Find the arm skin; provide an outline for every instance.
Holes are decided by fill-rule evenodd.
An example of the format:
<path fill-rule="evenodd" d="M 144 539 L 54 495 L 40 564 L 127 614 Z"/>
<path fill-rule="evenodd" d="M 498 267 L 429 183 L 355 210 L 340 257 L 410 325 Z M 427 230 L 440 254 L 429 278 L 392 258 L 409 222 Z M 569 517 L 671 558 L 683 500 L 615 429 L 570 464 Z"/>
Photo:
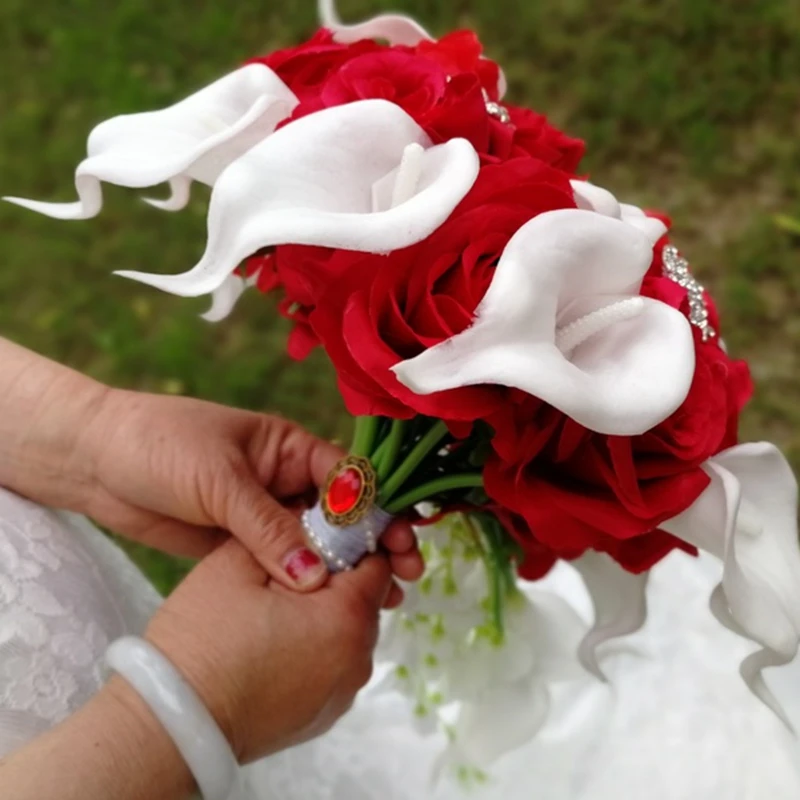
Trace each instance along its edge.
<path fill-rule="evenodd" d="M 242 542 L 271 576 L 294 590 L 311 591 L 322 586 L 329 577 L 323 563 L 309 552 L 297 515 L 290 510 L 320 487 L 343 453 L 295 424 L 280 418 L 183 397 L 172 397 L 112 389 L 0 338 L 0 485 L 43 505 L 71 510 L 85 515 L 118 534 L 169 553 L 202 559 L 231 534 Z M 424 569 L 410 525 L 397 520 L 380 541 L 400 579 L 417 580 Z M 395 606 L 403 597 L 398 585 L 387 602 Z"/>
<path fill-rule="evenodd" d="M 0 485 L 47 505 L 68 508 L 85 501 L 91 488 L 91 475 L 86 464 L 81 463 L 75 456 L 81 452 L 81 438 L 87 423 L 102 405 L 108 391 L 107 387 L 74 371 L 0 338 Z"/>
<path fill-rule="evenodd" d="M 63 800 L 182 800 L 193 796 L 193 781 L 180 755 L 166 733 L 135 692 L 121 679 L 115 678 L 81 710 L 63 723 L 0 762 L 0 800 L 43 800 L 48 797 Z"/>

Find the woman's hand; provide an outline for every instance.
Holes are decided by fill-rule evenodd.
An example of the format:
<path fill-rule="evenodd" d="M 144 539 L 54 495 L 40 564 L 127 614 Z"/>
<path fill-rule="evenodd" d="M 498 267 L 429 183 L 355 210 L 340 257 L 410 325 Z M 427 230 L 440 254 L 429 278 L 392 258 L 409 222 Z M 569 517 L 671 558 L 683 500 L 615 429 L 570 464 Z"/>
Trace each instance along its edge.
<path fill-rule="evenodd" d="M 297 512 L 311 500 L 343 452 L 284 419 L 188 399 L 111 390 L 98 411 L 83 445 L 93 466 L 93 479 L 85 513 L 114 530 L 149 545 L 178 554 L 202 556 L 218 544 L 225 530 L 238 538 L 272 576 L 295 588 L 315 588 L 323 582 L 327 573 L 322 562 L 306 549 Z M 423 567 L 410 527 L 398 523 L 382 539 L 396 575 L 405 580 L 417 579 Z M 390 603 L 399 601 L 399 589 L 394 589 Z"/>
<path fill-rule="evenodd" d="M 321 560 L 306 547 L 297 511 L 322 483 L 342 452 L 286 420 L 194 400 L 109 389 L 94 381 L 0 339 L 0 362 L 7 389 L 0 398 L 0 484 L 44 504 L 84 513 L 114 531 L 148 545 L 174 554 L 202 557 L 232 534 L 242 542 L 269 574 L 293 589 L 317 589 L 328 577 Z M 396 576 L 407 581 L 417 579 L 424 568 L 410 526 L 397 523 L 381 538 Z M 403 598 L 397 586 L 387 600 L 391 607 Z"/>
<path fill-rule="evenodd" d="M 237 542 L 228 542 L 202 562 L 166 601 L 149 626 L 145 637 L 162 651 L 199 694 L 228 737 L 239 759 L 245 762 L 323 734 L 351 706 L 357 692 L 369 681 L 378 633 L 379 612 L 391 589 L 391 569 L 385 556 L 368 557 L 354 571 L 334 576 L 322 590 L 307 594 L 290 591 L 270 579 L 250 554 Z"/>
<path fill-rule="evenodd" d="M 205 703 L 243 763 L 323 733 L 346 711 L 370 675 L 373 649 L 377 635 L 379 610 L 391 588 L 391 569 L 385 556 L 370 556 L 352 572 L 336 576 L 319 592 L 300 594 L 273 582 L 240 543 L 230 540 L 202 561 L 166 601 L 146 631 L 146 638 L 163 652 Z M 115 676 L 88 704 L 66 721 L 0 762 L 0 797 L 17 800 L 57 797 L 67 800 L 175 800 L 190 796 L 193 782 L 183 759 L 149 708 L 124 679 Z"/>

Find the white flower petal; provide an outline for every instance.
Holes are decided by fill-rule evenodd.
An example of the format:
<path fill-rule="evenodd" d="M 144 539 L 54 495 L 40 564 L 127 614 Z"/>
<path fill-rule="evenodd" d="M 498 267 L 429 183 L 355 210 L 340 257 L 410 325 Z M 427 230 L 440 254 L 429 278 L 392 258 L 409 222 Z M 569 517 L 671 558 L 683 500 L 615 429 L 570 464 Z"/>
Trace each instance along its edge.
<path fill-rule="evenodd" d="M 571 563 L 580 574 L 593 602 L 595 614 L 593 626 L 580 643 L 577 656 L 585 668 L 603 681 L 607 680 L 597 660 L 597 647 L 611 639 L 633 633 L 641 628 L 647 617 L 646 589 L 649 573 L 633 574 L 626 571 L 606 554 L 590 551 Z"/>
<path fill-rule="evenodd" d="M 336 41 L 343 44 L 348 44 L 367 39 L 384 39 L 392 45 L 416 46 L 421 41 L 433 41 L 433 37 L 420 25 L 408 16 L 393 14 L 381 15 L 357 24 L 347 25 L 343 23 L 337 12 L 335 0 L 319 0 L 318 6 L 319 16 L 323 26 L 332 32 Z"/>
<path fill-rule="evenodd" d="M 158 209 L 171 212 L 179 211 L 186 207 L 190 199 L 192 179 L 187 176 L 182 175 L 169 180 L 170 191 L 170 195 L 167 199 L 149 198 L 142 198 L 144 202 Z"/>
<path fill-rule="evenodd" d="M 455 726 L 457 747 L 467 762 L 486 767 L 502 755 L 512 751 L 531 740 L 546 721 L 550 707 L 550 697 L 546 685 L 541 681 L 525 677 L 513 683 L 501 683 L 488 689 L 480 703 L 465 703 L 460 712 Z"/>
<path fill-rule="evenodd" d="M 603 215 L 622 220 L 642 231 L 648 238 L 653 246 L 668 230 L 665 224 L 656 218 L 648 217 L 639 207 L 629 204 L 620 204 L 611 192 L 589 182 L 575 179 L 570 181 L 578 208 L 592 210 Z"/>
<path fill-rule="evenodd" d="M 746 658 L 741 667 L 742 675 L 752 690 L 781 717 L 785 718 L 778 702 L 764 683 L 761 672 L 764 667 L 786 664 L 796 656 L 800 642 L 800 551 L 797 527 L 797 483 L 787 462 L 778 449 L 767 443 L 750 443 L 731 448 L 710 459 L 704 467 L 712 482 L 692 507 L 659 527 L 723 560 L 722 586 L 712 596 L 711 607 L 718 619 L 728 627 L 762 645 L 763 649 Z"/>
<path fill-rule="evenodd" d="M 678 310 L 645 297 L 633 319 L 627 299 L 638 296 L 640 283 L 652 260 L 652 244 L 642 232 L 622 221 L 585 210 L 569 209 L 544 213 L 522 227 L 507 245 L 486 295 L 478 307 L 474 324 L 462 333 L 393 368 L 400 381 L 419 394 L 484 383 L 516 387 L 551 404 L 591 430 L 612 435 L 637 435 L 653 427 L 677 409 L 686 397 L 694 372 L 694 345 L 689 322 Z M 570 337 L 570 353 L 564 354 L 557 346 L 559 332 L 580 320 L 589 336 L 583 342 Z M 603 315 L 605 327 L 600 330 L 586 315 Z"/>
<path fill-rule="evenodd" d="M 656 218 L 647 216 L 641 209 L 623 203 L 622 208 L 622 219 L 628 224 L 632 225 L 642 231 L 653 245 L 668 231 L 667 226 L 660 220 Z"/>
<path fill-rule="evenodd" d="M 213 188 L 208 216 L 208 241 L 205 255 L 193 269 L 181 275 L 165 276 L 126 271 L 116 273 L 181 296 L 197 296 L 215 291 L 242 260 L 263 247 L 288 243 L 324 246 L 364 252 L 385 253 L 414 244 L 430 235 L 448 216 L 473 185 L 479 169 L 478 155 L 470 143 L 460 138 L 434 147 L 422 129 L 401 108 L 384 100 L 366 100 L 320 111 L 292 122 L 247 152 L 221 175 Z M 418 145 L 425 148 L 415 194 L 394 208 L 373 213 L 373 185 L 400 166 L 407 148 Z"/>
<path fill-rule="evenodd" d="M 277 124 L 289 115 L 298 101 L 285 84 L 264 64 L 250 64 L 227 75 L 173 106 L 157 111 L 117 116 L 98 125 L 88 137 L 88 156 L 76 169 L 75 184 L 79 199 L 77 203 L 47 203 L 8 197 L 8 201 L 53 217 L 67 219 L 85 219 L 96 215 L 102 206 L 101 181 L 133 188 L 152 186 L 180 176 L 211 184 L 228 165 L 272 132 Z M 184 182 L 177 189 L 173 184 L 173 198 L 166 207 L 179 206 L 189 188 Z M 155 202 L 163 208 L 164 200 Z"/>
<path fill-rule="evenodd" d="M 588 181 L 574 179 L 570 181 L 577 207 L 584 210 L 593 211 L 612 218 L 621 219 L 621 210 L 620 203 L 611 192 Z"/>
<path fill-rule="evenodd" d="M 210 309 L 200 316 L 206 321 L 214 323 L 223 320 L 230 314 L 243 293 L 248 289 L 256 285 L 258 278 L 258 273 L 247 278 L 234 274 L 227 277 L 223 283 L 212 293 L 212 304 Z"/>

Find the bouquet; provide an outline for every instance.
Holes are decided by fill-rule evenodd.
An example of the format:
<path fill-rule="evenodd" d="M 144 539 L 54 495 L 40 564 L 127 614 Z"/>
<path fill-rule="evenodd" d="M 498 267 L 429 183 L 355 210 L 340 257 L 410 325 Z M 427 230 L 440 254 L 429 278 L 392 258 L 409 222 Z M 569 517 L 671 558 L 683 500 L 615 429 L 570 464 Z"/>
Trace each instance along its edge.
<path fill-rule="evenodd" d="M 716 307 L 671 237 L 668 217 L 621 202 L 578 170 L 585 145 L 555 128 L 539 113 L 508 103 L 503 73 L 470 30 L 434 39 L 412 19 L 388 14 L 357 25 L 342 25 L 330 3 L 321 2 L 324 28 L 300 46 L 258 57 L 168 109 L 116 117 L 95 127 L 75 177 L 78 201 L 64 204 L 5 199 L 59 219 L 88 219 L 101 211 L 103 181 L 138 189 L 168 182 L 170 197 L 145 201 L 168 212 L 185 207 L 194 181 L 211 186 L 206 251 L 194 268 L 175 276 L 126 271 L 117 273 L 179 296 L 213 296 L 207 320 L 222 320 L 247 288 L 282 292 L 281 311 L 292 323 L 288 352 L 298 360 L 320 345 L 332 361 L 348 411 L 356 418 L 354 443 L 302 520 L 309 539 L 334 571 L 349 569 L 376 547 L 391 518 L 405 515 L 419 525 L 429 572 L 390 624 L 388 638 L 396 666 L 388 680 L 411 696 L 418 721 L 446 726 L 457 764 L 486 762 L 532 736 L 546 715 L 548 687 L 572 671 L 575 647 L 582 665 L 602 677 L 596 649 L 603 641 L 635 631 L 645 620 L 647 571 L 672 551 L 707 551 L 722 560 L 722 579 L 709 602 L 720 623 L 761 645 L 740 667 L 751 690 L 781 714 L 760 673 L 794 658 L 800 639 L 800 555 L 797 538 L 795 478 L 782 454 L 769 443 L 738 443 L 738 419 L 753 390 L 747 365 L 727 354 Z M 595 626 L 578 642 L 576 621 L 564 608 L 534 609 L 517 580 L 538 581 L 563 559 L 577 567 L 595 604 Z"/>

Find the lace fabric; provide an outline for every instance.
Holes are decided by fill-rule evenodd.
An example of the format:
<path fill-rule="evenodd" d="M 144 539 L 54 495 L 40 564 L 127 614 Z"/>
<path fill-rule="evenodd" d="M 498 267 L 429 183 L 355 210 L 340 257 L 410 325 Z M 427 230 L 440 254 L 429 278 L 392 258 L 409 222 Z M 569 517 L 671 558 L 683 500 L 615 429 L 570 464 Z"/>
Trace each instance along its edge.
<path fill-rule="evenodd" d="M 140 632 L 160 598 L 125 555 L 84 519 L 70 514 L 44 509 L 5 490 L 0 490 L 0 756 L 58 723 L 88 700 L 103 683 L 103 655 L 110 641 L 123 634 Z"/>

